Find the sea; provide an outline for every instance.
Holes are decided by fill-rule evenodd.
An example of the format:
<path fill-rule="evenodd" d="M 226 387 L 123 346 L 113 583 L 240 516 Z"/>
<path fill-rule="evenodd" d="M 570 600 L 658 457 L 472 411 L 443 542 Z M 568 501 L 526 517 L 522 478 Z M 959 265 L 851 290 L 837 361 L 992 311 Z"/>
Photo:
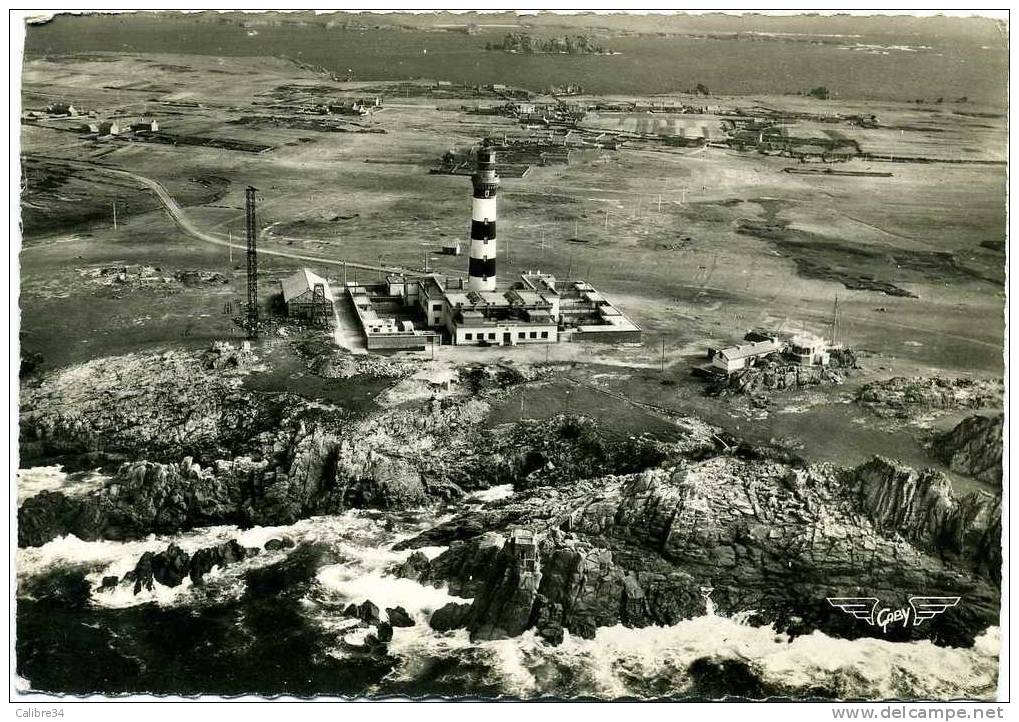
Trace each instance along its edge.
<path fill-rule="evenodd" d="M 590 93 L 640 95 L 685 91 L 703 83 L 712 93 L 730 95 L 799 93 L 824 85 L 838 98 L 906 101 L 967 98 L 971 102 L 1005 108 L 1008 53 L 1007 29 L 989 20 L 890 18 L 830 21 L 829 25 L 774 17 L 740 23 L 741 32 L 711 32 L 710 20 L 701 20 L 696 32 L 627 33 L 594 29 L 505 27 L 505 21 L 476 27 L 470 34 L 455 26 L 412 29 L 389 27 L 352 28 L 338 22 L 278 23 L 221 19 L 216 22 L 171 13 L 57 16 L 49 22 L 28 27 L 25 49 L 28 57 L 98 52 L 197 54 L 211 56 L 274 56 L 294 59 L 358 81 L 428 79 L 475 84 L 501 83 L 538 91 L 554 85 L 577 84 Z M 613 51 L 611 55 L 531 55 L 485 50 L 487 43 L 497 44 L 510 29 L 546 36 L 589 32 L 600 45 Z M 717 21 L 720 28 L 730 28 L 731 22 Z"/>
<path fill-rule="evenodd" d="M 819 632 L 793 638 L 755 617 L 754 610 L 716 610 L 708 598 L 703 614 L 671 626 L 632 629 L 621 626 L 599 628 L 593 640 L 567 635 L 561 646 L 548 646 L 531 632 L 512 639 L 472 643 L 466 631 L 436 632 L 427 625 L 429 614 L 449 602 L 470 602 L 441 587 L 424 586 L 390 572 L 412 552 L 392 547 L 450 516 L 426 509 L 398 513 L 361 510 L 307 519 L 289 526 L 245 528 L 219 526 L 126 542 L 84 541 L 69 535 L 17 553 L 17 671 L 21 689 L 69 694 L 248 695 L 299 697 L 595 698 L 600 699 L 780 694 L 793 697 L 883 698 L 993 698 L 997 685 L 999 628 L 988 628 L 970 648 L 942 648 L 928 642 L 894 643 L 874 638 L 836 639 Z M 293 549 L 272 551 L 212 571 L 199 585 L 155 586 L 138 594 L 124 581 L 110 592 L 97 589 L 104 576 L 124 576 L 145 551 L 159 552 L 172 541 L 188 552 L 234 539 L 247 548 L 285 537 L 297 543 Z M 413 627 L 397 628 L 384 655 L 362 649 L 368 629 L 355 629 L 341 610 L 369 599 L 382 610 L 400 605 L 416 620 Z M 22 497 L 68 486 L 66 476 L 57 466 L 20 471 Z M 466 504 L 477 505 L 513 495 L 509 485 L 478 492 Z M 704 684 L 704 664 L 712 671 L 735 665 L 741 672 Z M 433 558 L 445 548 L 428 546 L 420 551 Z"/>
<path fill-rule="evenodd" d="M 393 546 L 446 518 L 445 512 L 423 509 L 400 513 L 357 510 L 274 528 L 213 527 L 126 542 L 86 541 L 68 535 L 17 553 L 16 663 L 20 689 L 69 694 L 332 696 L 639 698 L 700 694 L 752 695 L 764 688 L 799 697 L 883 698 L 992 698 L 997 688 L 999 629 L 989 627 L 970 648 L 940 648 L 928 642 L 893 643 L 873 638 L 842 640 L 818 632 L 793 638 L 774 629 L 751 610 L 717 610 L 706 604 L 703 614 L 670 627 L 600 627 L 592 640 L 570 636 L 553 648 L 529 633 L 513 639 L 473 643 L 465 631 L 435 632 L 426 623 L 431 612 L 456 598 L 449 591 L 394 577 L 390 569 L 411 554 Z M 472 35 L 458 30 L 328 27 L 323 24 L 204 22 L 178 15 L 62 16 L 28 28 L 25 53 L 29 58 L 103 52 L 287 57 L 361 81 L 435 79 L 474 84 L 503 83 L 538 91 L 551 85 L 580 84 L 590 93 L 638 95 L 683 91 L 701 83 L 717 94 L 795 94 L 823 84 L 841 98 L 901 100 L 966 97 L 975 102 L 1003 108 L 1008 42 L 991 26 L 953 33 L 917 22 L 863 23 L 859 32 L 841 22 L 837 33 L 768 23 L 765 30 L 726 36 L 712 33 L 596 34 L 616 55 L 522 55 L 484 49 L 508 30 L 484 26 Z M 297 544 L 212 571 L 200 585 L 160 586 L 136 595 L 124 582 L 112 591 L 97 591 L 103 577 L 127 573 L 145 551 L 162 552 L 172 541 L 189 552 L 234 538 L 249 548 L 286 535 Z M 341 610 L 369 599 L 381 608 L 403 606 L 417 623 L 397 629 L 385 655 L 362 649 L 366 630 L 354 629 Z M 70 478 L 57 466 L 19 471 L 18 502 L 43 491 L 83 492 L 104 482 L 99 473 Z M 704 692 L 704 663 L 744 669 Z M 473 498 L 473 505 L 513 492 L 501 487 Z M 443 552 L 439 547 L 422 550 L 431 557 Z"/>

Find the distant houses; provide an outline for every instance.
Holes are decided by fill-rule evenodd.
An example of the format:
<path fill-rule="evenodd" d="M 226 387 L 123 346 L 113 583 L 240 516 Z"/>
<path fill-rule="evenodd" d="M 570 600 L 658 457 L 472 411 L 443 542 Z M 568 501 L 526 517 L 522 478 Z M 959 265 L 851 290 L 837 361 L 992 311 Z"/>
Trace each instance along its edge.
<path fill-rule="evenodd" d="M 87 124 L 85 129 L 88 134 L 98 136 L 112 136 L 119 135 L 121 131 L 120 125 L 115 121 L 100 121 Z"/>
<path fill-rule="evenodd" d="M 94 116 L 96 112 L 92 111 L 85 112 L 66 102 L 54 102 L 42 109 L 37 109 L 27 110 L 22 113 L 22 119 L 26 121 L 55 120 L 74 118 L 87 115 Z"/>
<path fill-rule="evenodd" d="M 46 109 L 46 114 L 50 116 L 59 117 L 75 117 L 79 115 L 79 111 L 72 104 L 61 102 L 49 104 Z"/>
<path fill-rule="evenodd" d="M 131 123 L 129 127 L 132 132 L 159 132 L 159 127 L 158 122 L 154 119 L 146 121 L 147 120 Z"/>
<path fill-rule="evenodd" d="M 330 114 L 349 115 L 364 115 L 383 106 L 383 99 L 379 96 L 375 96 L 334 103 L 324 106 L 324 110 Z"/>
<path fill-rule="evenodd" d="M 128 133 L 143 135 L 158 132 L 160 128 L 157 120 L 146 120 L 131 121 L 122 123 L 116 120 L 92 121 L 82 128 L 87 135 L 98 137 L 116 136 Z"/>

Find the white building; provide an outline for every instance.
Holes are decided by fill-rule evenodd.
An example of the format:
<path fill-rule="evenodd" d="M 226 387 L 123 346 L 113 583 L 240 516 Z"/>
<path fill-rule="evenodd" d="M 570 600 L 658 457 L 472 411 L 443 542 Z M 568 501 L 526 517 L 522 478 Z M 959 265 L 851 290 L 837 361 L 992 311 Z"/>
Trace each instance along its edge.
<path fill-rule="evenodd" d="M 784 345 L 775 338 L 727 347 L 713 352 L 710 360 L 712 366 L 721 370 L 728 374 L 743 369 L 752 364 L 757 360 L 771 354 L 782 351 Z"/>
<path fill-rule="evenodd" d="M 821 338 L 811 334 L 800 334 L 792 339 L 786 350 L 786 354 L 790 360 L 799 365 L 812 366 L 827 366 L 830 362 L 829 344 Z"/>

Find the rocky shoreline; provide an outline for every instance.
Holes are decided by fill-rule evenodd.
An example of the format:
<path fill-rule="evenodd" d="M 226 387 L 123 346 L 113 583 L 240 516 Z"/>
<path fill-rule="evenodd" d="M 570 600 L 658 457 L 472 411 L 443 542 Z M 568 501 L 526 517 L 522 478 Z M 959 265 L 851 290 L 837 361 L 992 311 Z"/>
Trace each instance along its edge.
<path fill-rule="evenodd" d="M 296 398 L 262 399 L 238 387 L 235 373 L 247 362 L 210 364 L 182 353 L 128 358 L 49 375 L 27 391 L 24 450 L 81 448 L 83 438 L 102 439 L 122 452 L 153 459 L 124 461 L 102 487 L 84 494 L 38 493 L 18 508 L 19 547 L 34 547 L 71 534 L 83 540 L 128 540 L 222 524 L 240 527 L 286 525 L 305 518 L 357 509 L 440 509 L 452 517 L 396 545 L 395 549 L 446 548 L 434 559 L 415 551 L 389 574 L 446 590 L 463 599 L 434 611 L 428 624 L 436 630 L 467 629 L 473 641 L 514 637 L 530 630 L 554 646 L 568 634 L 591 639 L 599 628 L 672 625 L 712 610 L 725 616 L 743 615 L 796 636 L 819 630 L 838 637 L 875 636 L 897 641 L 928 639 L 939 645 L 966 646 L 999 619 L 1001 496 L 983 492 L 956 495 L 944 474 L 911 469 L 881 456 L 850 470 L 829 464 L 807 464 L 780 448 L 750 446 L 695 418 L 677 418 L 678 440 L 668 443 L 644 437 L 613 439 L 591 418 L 567 414 L 484 429 L 491 400 L 508 388 L 543 376 L 472 367 L 459 380 L 463 388 L 419 403 L 396 404 L 358 416 Z M 153 585 L 199 584 L 208 572 L 263 552 L 231 541 L 188 553 L 175 546 L 144 555 L 126 576 L 101 580 L 99 593 L 125 583 L 138 592 Z M 894 608 L 914 595 L 963 597 L 963 603 L 923 625 L 882 628 L 862 623 L 825 602 L 829 596 L 874 597 Z M 379 609 L 370 601 L 342 612 L 370 633 L 366 646 L 383 651 L 402 612 Z M 512 498 L 467 504 L 470 492 L 511 483 Z M 100 402 L 117 388 L 141 389 L 112 410 Z M 191 433 L 168 444 L 166 419 L 184 419 L 172 429 Z M 201 393 L 206 400 L 187 417 L 175 416 Z M 125 382 L 130 373 L 148 374 L 145 389 Z M 981 458 L 972 442 L 958 458 Z M 178 398 L 181 369 L 190 388 Z M 253 416 L 272 407 L 271 423 Z M 172 461 L 172 450 L 197 452 Z M 978 437 L 993 443 L 994 432 Z"/>
<path fill-rule="evenodd" d="M 706 461 L 584 482 L 571 489 L 539 488 L 481 510 L 469 512 L 402 545 L 406 548 L 449 543 L 449 549 L 433 561 L 416 554 L 393 573 L 435 585 L 447 585 L 454 595 L 475 598 L 469 609 L 450 609 L 442 616 L 445 627 L 451 614 L 479 640 L 514 636 L 532 628 L 551 643 L 561 642 L 564 631 L 590 638 L 598 627 L 669 625 L 704 613 L 707 598 L 720 615 L 753 612 L 755 620 L 795 634 L 815 631 L 852 638 L 866 634 L 900 640 L 926 638 L 946 645 L 965 645 L 998 619 L 1000 500 L 982 492 L 955 498 L 944 476 L 917 472 L 880 457 L 851 471 L 824 467 L 800 468 L 721 457 Z M 915 594 L 964 596 L 967 604 L 922 627 L 883 630 L 865 625 L 826 604 L 826 596 L 874 596 L 889 604 Z"/>

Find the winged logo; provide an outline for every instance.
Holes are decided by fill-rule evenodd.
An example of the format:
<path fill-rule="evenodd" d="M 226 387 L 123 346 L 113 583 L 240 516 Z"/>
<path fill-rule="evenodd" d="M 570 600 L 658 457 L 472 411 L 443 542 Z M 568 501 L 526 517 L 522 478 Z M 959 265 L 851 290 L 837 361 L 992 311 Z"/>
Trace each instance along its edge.
<path fill-rule="evenodd" d="M 898 624 L 902 627 L 917 626 L 943 613 L 948 609 L 959 604 L 961 597 L 934 596 L 915 596 L 909 598 L 909 608 L 894 609 L 880 606 L 879 599 L 874 597 L 830 597 L 826 599 L 832 607 L 838 608 L 855 618 L 886 631 L 889 625 Z"/>
<path fill-rule="evenodd" d="M 959 597 L 910 597 L 909 602 L 913 610 L 913 623 L 915 627 L 923 622 L 931 619 L 944 612 L 949 608 L 957 605 L 961 598 Z"/>
<path fill-rule="evenodd" d="M 831 597 L 826 599 L 830 605 L 834 607 L 839 608 L 853 617 L 866 622 L 872 625 L 875 623 L 875 616 L 879 599 L 872 597 Z"/>

